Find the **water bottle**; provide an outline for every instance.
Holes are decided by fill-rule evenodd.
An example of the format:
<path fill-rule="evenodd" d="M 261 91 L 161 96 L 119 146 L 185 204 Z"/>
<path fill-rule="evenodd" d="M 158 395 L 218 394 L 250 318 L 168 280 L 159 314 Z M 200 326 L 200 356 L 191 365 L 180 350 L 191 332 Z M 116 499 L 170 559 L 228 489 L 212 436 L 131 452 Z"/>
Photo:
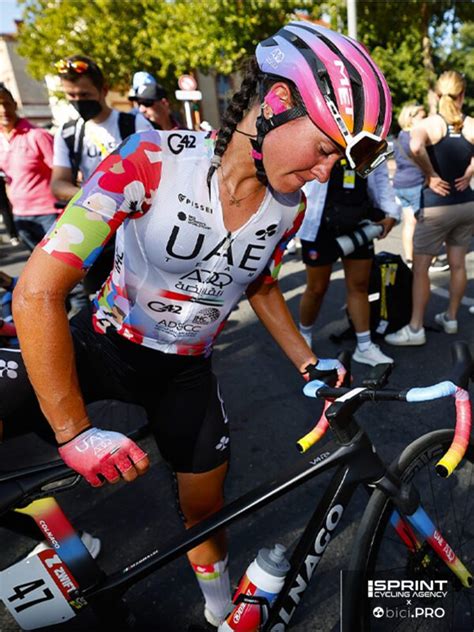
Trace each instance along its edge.
<path fill-rule="evenodd" d="M 349 234 L 340 236 L 335 239 L 341 252 L 341 256 L 346 256 L 351 253 L 360 246 L 369 244 L 374 238 L 380 235 L 383 231 L 382 225 L 369 222 L 362 224 Z"/>
<path fill-rule="evenodd" d="M 257 632 L 266 621 L 268 617 L 268 609 L 273 603 L 284 584 L 285 577 L 290 567 L 289 563 L 285 556 L 286 548 L 280 544 L 275 544 L 273 549 L 264 548 L 259 551 L 255 560 L 250 564 L 241 580 L 233 598 L 235 606 L 232 612 L 218 628 L 218 632 Z"/>

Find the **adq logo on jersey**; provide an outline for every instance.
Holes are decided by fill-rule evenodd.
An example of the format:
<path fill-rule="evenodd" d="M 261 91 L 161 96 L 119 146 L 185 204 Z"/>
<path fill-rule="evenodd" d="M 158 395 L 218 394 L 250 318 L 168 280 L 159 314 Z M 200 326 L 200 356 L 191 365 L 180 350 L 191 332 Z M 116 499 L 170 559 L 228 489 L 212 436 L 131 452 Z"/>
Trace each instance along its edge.
<path fill-rule="evenodd" d="M 176 155 L 181 153 L 185 149 L 192 149 L 196 148 L 196 137 L 184 134 L 173 133 L 168 138 L 168 145 L 171 151 Z"/>

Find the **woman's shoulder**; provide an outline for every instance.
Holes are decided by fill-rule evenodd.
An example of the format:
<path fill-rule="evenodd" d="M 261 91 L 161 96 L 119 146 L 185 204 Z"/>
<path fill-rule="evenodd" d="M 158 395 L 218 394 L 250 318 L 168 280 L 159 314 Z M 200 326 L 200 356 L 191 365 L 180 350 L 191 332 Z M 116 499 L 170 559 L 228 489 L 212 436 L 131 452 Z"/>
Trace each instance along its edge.
<path fill-rule="evenodd" d="M 470 142 L 474 144 L 474 118 L 469 116 L 466 116 L 464 120 L 463 127 L 463 134 Z"/>

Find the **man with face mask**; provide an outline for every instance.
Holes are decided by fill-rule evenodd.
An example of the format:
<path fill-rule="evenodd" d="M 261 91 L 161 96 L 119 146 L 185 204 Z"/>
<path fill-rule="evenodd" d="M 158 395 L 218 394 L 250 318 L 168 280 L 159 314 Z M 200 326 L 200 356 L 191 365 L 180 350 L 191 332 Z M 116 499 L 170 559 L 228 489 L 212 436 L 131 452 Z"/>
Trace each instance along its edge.
<path fill-rule="evenodd" d="M 120 112 L 108 106 L 106 100 L 108 89 L 103 73 L 94 61 L 82 55 L 75 55 L 58 62 L 56 66 L 66 98 L 79 114 L 79 118 L 65 123 L 58 131 L 54 140 L 53 170 L 51 184 L 52 191 L 64 206 L 79 190 L 78 184 L 86 181 L 102 160 L 125 138 L 134 132 L 152 129 L 151 123 L 139 113 L 135 114 Z M 110 241 L 82 283 L 74 289 L 70 297 L 71 308 L 73 312 L 80 310 L 87 301 L 87 295 L 95 293 L 108 275 L 113 264 L 114 240 Z"/>
<path fill-rule="evenodd" d="M 119 144 L 124 137 L 135 131 L 151 129 L 151 124 L 140 114 L 135 115 L 134 126 L 123 134 L 120 125 L 123 114 L 109 107 L 106 102 L 108 87 L 102 72 L 94 61 L 82 55 L 75 55 L 58 62 L 56 66 L 66 98 L 79 114 L 78 122 L 69 122 L 62 126 L 56 135 L 54 143 L 53 173 L 51 186 L 54 194 L 61 200 L 67 202 L 78 190 L 77 181 L 79 173 L 82 181 L 86 180 L 102 160 Z M 73 146 L 73 153 L 69 150 Z"/>

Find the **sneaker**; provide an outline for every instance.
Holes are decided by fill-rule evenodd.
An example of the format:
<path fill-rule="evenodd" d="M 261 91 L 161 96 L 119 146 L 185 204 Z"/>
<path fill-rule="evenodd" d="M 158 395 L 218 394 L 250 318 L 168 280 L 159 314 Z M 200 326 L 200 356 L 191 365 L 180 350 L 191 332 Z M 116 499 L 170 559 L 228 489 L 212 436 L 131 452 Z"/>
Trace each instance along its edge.
<path fill-rule="evenodd" d="M 286 253 L 289 254 L 296 254 L 297 250 L 297 245 L 295 239 L 291 239 L 288 243 L 286 247 Z"/>
<path fill-rule="evenodd" d="M 399 346 L 420 346 L 426 343 L 425 329 L 421 328 L 418 332 L 413 332 L 410 327 L 406 325 L 398 331 L 385 336 L 385 342 L 392 345 Z"/>
<path fill-rule="evenodd" d="M 92 557 L 95 559 L 97 558 L 100 552 L 101 548 L 101 540 L 92 536 L 92 535 L 86 532 L 81 532 L 81 539 L 83 543 L 86 547 Z M 46 541 L 42 541 L 35 547 L 30 551 L 26 557 L 27 559 L 51 547 Z"/>
<path fill-rule="evenodd" d="M 447 334 L 456 334 L 458 331 L 458 324 L 457 320 L 448 320 L 446 312 L 442 312 L 435 315 L 434 319 L 436 323 L 442 327 Z"/>
<path fill-rule="evenodd" d="M 303 332 L 300 328 L 300 333 L 304 339 L 309 348 L 312 348 L 312 333 Z"/>
<path fill-rule="evenodd" d="M 394 362 L 394 360 L 382 352 L 377 344 L 371 342 L 370 346 L 366 350 L 362 351 L 357 346 L 351 358 L 356 362 L 369 365 L 371 366 L 375 366 L 379 364 L 392 363 Z"/>
<path fill-rule="evenodd" d="M 429 268 L 429 271 L 434 272 L 438 272 L 445 271 L 449 269 L 449 264 L 447 260 L 448 259 L 443 259 L 436 257 L 432 262 Z"/>

